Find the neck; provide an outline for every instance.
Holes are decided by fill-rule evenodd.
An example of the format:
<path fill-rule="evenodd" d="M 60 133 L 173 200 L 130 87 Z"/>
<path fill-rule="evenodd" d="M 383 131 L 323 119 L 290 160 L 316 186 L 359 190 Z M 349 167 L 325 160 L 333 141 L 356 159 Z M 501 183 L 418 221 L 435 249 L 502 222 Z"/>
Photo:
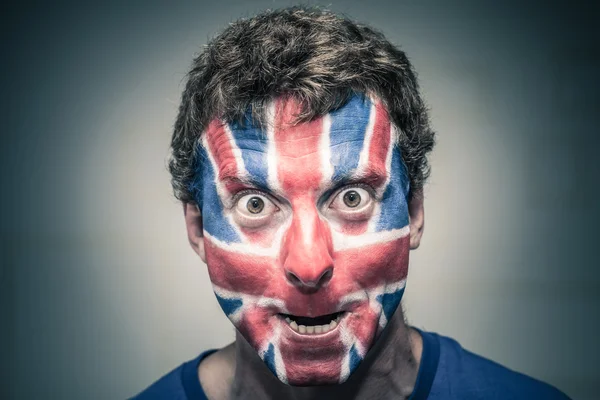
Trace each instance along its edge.
<path fill-rule="evenodd" d="M 422 341 L 420 335 L 406 325 L 400 306 L 382 333 L 361 364 L 345 383 L 339 385 L 302 387 L 295 387 L 284 384 L 275 377 L 244 338 L 238 333 L 236 339 L 235 372 L 231 395 L 231 399 L 252 398 L 287 398 L 297 400 L 343 398 L 359 400 L 369 398 L 408 398 L 414 389 L 422 352 Z"/>

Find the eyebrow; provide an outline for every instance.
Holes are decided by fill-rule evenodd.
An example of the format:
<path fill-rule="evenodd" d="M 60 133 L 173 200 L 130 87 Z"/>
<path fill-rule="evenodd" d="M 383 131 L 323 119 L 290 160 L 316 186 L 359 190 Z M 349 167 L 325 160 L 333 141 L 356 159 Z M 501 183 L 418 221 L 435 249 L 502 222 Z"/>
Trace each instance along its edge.
<path fill-rule="evenodd" d="M 250 175 L 244 176 L 226 174 L 220 178 L 226 184 L 243 186 L 244 187 L 252 187 L 275 194 L 276 196 L 285 197 L 284 194 L 274 188 L 270 187 L 267 182 L 266 186 L 265 183 L 266 179 L 262 178 L 258 178 Z"/>
<path fill-rule="evenodd" d="M 386 180 L 389 174 L 387 170 L 369 165 L 360 173 L 357 173 L 355 169 L 336 177 L 332 178 L 332 184 L 338 186 L 341 184 L 353 183 L 358 181 L 362 182 L 366 182 L 376 184 Z"/>

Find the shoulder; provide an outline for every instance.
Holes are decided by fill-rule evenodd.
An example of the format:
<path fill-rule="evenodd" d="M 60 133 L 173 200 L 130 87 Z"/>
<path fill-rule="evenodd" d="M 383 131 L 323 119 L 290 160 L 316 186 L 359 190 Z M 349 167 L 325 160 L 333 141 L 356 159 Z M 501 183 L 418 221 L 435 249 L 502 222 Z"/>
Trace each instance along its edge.
<path fill-rule="evenodd" d="M 166 399 L 181 400 L 200 399 L 213 398 L 222 398 L 219 390 L 224 377 L 227 376 L 224 369 L 226 356 L 230 354 L 231 345 L 219 350 L 209 350 L 202 353 L 197 357 L 179 366 L 163 376 L 147 388 L 130 400 L 151 400 Z"/>
<path fill-rule="evenodd" d="M 441 335 L 431 334 L 439 338 L 440 348 L 439 364 L 431 391 L 432 398 L 481 399 L 534 399 L 568 400 L 566 395 L 552 386 L 536 379 L 509 369 L 495 362 L 464 349 L 457 341 Z"/>
<path fill-rule="evenodd" d="M 187 400 L 188 398 L 185 392 L 182 379 L 183 371 L 185 364 L 183 364 L 163 376 L 151 385 L 130 400 L 150 400 L 168 398 L 176 400 Z"/>

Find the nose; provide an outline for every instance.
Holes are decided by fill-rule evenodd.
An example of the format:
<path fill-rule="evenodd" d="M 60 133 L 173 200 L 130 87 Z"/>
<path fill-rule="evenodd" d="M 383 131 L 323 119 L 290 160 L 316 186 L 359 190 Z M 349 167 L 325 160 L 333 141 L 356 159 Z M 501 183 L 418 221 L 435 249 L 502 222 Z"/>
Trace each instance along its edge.
<path fill-rule="evenodd" d="M 314 206 L 299 210 L 295 210 L 291 225 L 285 236 L 283 246 L 283 267 L 287 281 L 304 292 L 316 292 L 332 279 L 334 270 L 331 253 L 332 247 L 331 234 L 329 228 L 325 222 L 321 220 Z"/>

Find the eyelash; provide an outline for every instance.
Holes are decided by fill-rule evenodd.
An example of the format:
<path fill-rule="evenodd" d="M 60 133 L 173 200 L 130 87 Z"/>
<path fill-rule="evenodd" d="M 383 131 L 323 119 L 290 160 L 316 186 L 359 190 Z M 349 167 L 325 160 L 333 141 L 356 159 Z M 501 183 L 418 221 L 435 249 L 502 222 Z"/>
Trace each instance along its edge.
<path fill-rule="evenodd" d="M 334 191 L 332 195 L 326 200 L 327 208 L 330 208 L 331 204 L 337 197 L 341 193 L 346 190 L 353 188 L 361 188 L 367 191 L 371 196 L 374 201 L 380 201 L 374 189 L 370 185 L 363 183 L 357 182 L 359 183 L 353 183 L 347 184 Z"/>
<path fill-rule="evenodd" d="M 249 194 L 255 194 L 260 195 L 267 198 L 275 205 L 277 205 L 277 203 L 273 200 L 271 196 L 264 192 L 260 190 L 256 189 L 244 189 L 240 191 L 236 193 L 235 193 L 232 199 L 232 206 L 235 206 L 239 200 L 241 198 Z"/>

